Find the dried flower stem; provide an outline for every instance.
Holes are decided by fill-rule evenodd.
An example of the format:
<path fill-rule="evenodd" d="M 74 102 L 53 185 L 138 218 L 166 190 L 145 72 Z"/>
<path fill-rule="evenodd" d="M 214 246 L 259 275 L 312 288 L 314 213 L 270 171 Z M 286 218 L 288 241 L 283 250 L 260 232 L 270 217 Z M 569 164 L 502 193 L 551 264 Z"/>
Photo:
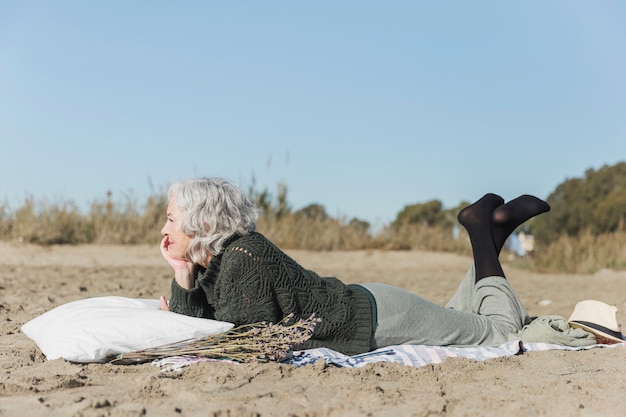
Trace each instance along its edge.
<path fill-rule="evenodd" d="M 278 361 L 285 358 L 292 350 L 294 346 L 300 345 L 310 339 L 319 320 L 314 314 L 307 319 L 301 319 L 289 325 L 294 314 L 290 314 L 277 324 L 263 322 L 239 326 L 227 332 L 196 338 L 138 351 L 115 355 L 109 362 L 116 364 L 132 364 L 155 360 L 166 357 L 187 355 L 219 359 L 225 359 L 238 362 Z"/>

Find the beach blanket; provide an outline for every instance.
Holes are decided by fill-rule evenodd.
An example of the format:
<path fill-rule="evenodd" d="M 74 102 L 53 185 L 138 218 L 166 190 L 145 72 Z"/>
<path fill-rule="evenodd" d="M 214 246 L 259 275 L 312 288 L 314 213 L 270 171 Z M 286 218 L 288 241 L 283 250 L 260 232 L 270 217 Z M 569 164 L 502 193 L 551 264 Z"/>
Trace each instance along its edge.
<path fill-rule="evenodd" d="M 348 356 L 336 351 L 325 348 L 312 349 L 294 352 L 292 357 L 283 362 L 298 367 L 312 364 L 320 360 L 338 367 L 357 368 L 370 364 L 380 362 L 398 363 L 409 366 L 419 367 L 443 362 L 446 358 L 464 358 L 479 361 L 501 357 L 518 355 L 528 352 L 555 350 L 565 350 L 570 351 L 597 348 L 607 348 L 626 347 L 626 342 L 610 345 L 598 344 L 576 347 L 544 343 L 525 343 L 520 340 L 513 340 L 496 347 L 477 346 L 473 347 L 448 347 L 413 345 L 400 345 L 387 347 L 359 355 Z M 186 366 L 204 362 L 217 362 L 213 359 L 189 356 L 179 356 L 160 359 L 152 363 L 161 368 L 163 372 L 180 370 Z"/>
<path fill-rule="evenodd" d="M 524 343 L 520 340 L 506 342 L 498 347 L 477 346 L 473 347 L 448 347 L 413 345 L 400 345 L 383 348 L 360 355 L 349 356 L 324 348 L 295 352 L 293 358 L 288 362 L 296 366 L 311 364 L 321 359 L 325 360 L 327 363 L 342 367 L 357 368 L 371 363 L 382 362 L 389 362 L 418 367 L 430 364 L 440 363 L 449 358 L 464 358 L 479 361 L 501 357 L 517 355 L 527 352 L 554 350 L 577 350 L 604 347 L 626 346 L 626 343 L 611 345 L 592 345 L 576 347 L 543 343 Z"/>

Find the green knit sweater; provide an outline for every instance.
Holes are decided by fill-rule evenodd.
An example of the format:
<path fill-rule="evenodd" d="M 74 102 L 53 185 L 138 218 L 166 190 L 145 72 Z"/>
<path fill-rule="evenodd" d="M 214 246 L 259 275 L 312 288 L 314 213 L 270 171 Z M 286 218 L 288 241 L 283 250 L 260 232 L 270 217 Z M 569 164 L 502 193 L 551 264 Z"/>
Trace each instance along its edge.
<path fill-rule="evenodd" d="M 320 319 L 312 338 L 295 349 L 326 347 L 350 355 L 369 351 L 373 327 L 372 303 L 362 287 L 354 285 L 346 285 L 335 277 L 321 277 L 314 272 L 305 269 L 260 234 L 255 232 L 230 241 L 222 253 L 213 257 L 207 268 L 196 266 L 195 288 L 186 290 L 173 281 L 170 309 L 175 312 L 191 316 L 209 318 L 241 325 L 264 321 L 277 323 L 290 313 L 294 313 L 296 319 L 307 318 L 314 312 Z"/>

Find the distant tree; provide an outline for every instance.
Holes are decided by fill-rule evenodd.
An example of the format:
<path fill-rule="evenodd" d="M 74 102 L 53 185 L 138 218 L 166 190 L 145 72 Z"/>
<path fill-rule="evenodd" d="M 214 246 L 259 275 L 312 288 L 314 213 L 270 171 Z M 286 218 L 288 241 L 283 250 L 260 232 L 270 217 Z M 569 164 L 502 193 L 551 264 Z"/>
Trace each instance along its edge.
<path fill-rule="evenodd" d="M 552 208 L 551 212 L 547 215 L 536 218 L 533 224 L 533 233 L 539 239 L 545 242 L 551 242 L 563 234 L 570 236 L 577 236 L 584 231 L 590 231 L 596 234 L 606 233 L 615 231 L 624 226 L 626 219 L 626 162 L 621 162 L 612 166 L 606 165 L 597 170 L 588 169 L 583 178 L 572 178 L 561 183 L 547 199 Z"/>
<path fill-rule="evenodd" d="M 595 222 L 595 233 L 612 232 L 624 227 L 626 224 L 626 189 L 622 190 L 618 190 L 607 196 L 607 198 L 599 203 L 594 212 Z"/>
<path fill-rule="evenodd" d="M 364 234 L 368 232 L 370 227 L 370 223 L 366 221 L 358 219 L 359 218 L 352 218 L 348 224 L 349 227 L 354 230 L 360 233 Z"/>
<path fill-rule="evenodd" d="M 296 217 L 304 218 L 314 220 L 323 221 L 329 218 L 328 214 L 326 212 L 325 207 L 319 204 L 315 203 L 307 206 L 295 212 Z"/>
<path fill-rule="evenodd" d="M 392 227 L 399 227 L 408 224 L 424 224 L 430 226 L 438 226 L 451 225 L 449 218 L 443 208 L 442 202 L 436 199 L 423 203 L 419 203 L 405 206 L 402 211 L 397 214 L 396 219 L 392 222 Z"/>

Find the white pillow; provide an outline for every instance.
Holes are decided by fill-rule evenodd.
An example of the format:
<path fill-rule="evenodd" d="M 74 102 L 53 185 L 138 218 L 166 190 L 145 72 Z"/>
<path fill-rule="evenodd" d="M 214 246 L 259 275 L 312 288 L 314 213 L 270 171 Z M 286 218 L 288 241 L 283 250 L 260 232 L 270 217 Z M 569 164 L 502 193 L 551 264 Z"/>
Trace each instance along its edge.
<path fill-rule="evenodd" d="M 61 358 L 74 362 L 106 362 L 106 358 L 111 355 L 130 352 L 230 330 L 234 324 L 220 321 L 192 317 L 166 311 L 159 310 L 159 300 L 125 298 L 116 296 L 105 296 L 74 301 L 55 308 L 25 323 L 21 328 L 22 332 L 35 341 L 48 360 Z"/>

